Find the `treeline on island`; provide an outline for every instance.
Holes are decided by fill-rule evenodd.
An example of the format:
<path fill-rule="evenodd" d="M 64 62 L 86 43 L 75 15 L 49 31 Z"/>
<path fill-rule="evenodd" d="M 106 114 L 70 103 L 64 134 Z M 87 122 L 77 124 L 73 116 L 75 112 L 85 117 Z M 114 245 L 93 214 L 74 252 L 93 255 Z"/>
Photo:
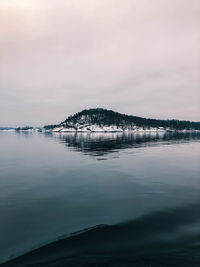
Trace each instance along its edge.
<path fill-rule="evenodd" d="M 43 127 L 46 129 L 52 129 L 56 127 L 60 127 L 62 126 L 66 128 L 75 127 L 76 124 L 83 125 L 88 123 L 90 125 L 97 125 L 101 127 L 104 126 L 116 125 L 118 127 L 124 128 L 137 126 L 138 127 L 150 128 L 152 127 L 159 128 L 161 127 L 165 129 L 180 130 L 189 130 L 193 129 L 196 130 L 200 130 L 200 122 L 194 122 L 178 120 L 172 119 L 174 120 L 167 120 L 153 119 L 145 118 L 134 116 L 123 114 L 109 110 L 104 109 L 100 108 L 93 109 L 86 109 L 73 115 L 68 117 L 65 121 L 57 125 L 47 125 Z"/>

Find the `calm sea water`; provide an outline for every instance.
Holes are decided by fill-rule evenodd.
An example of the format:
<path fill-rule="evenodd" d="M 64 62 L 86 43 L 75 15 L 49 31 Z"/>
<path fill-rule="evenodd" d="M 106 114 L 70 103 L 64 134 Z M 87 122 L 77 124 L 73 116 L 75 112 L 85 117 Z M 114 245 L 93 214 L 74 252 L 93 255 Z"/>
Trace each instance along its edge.
<path fill-rule="evenodd" d="M 84 255 L 86 247 L 87 253 L 96 247 L 95 257 L 83 258 L 88 264 L 97 261 L 108 261 L 122 264 L 113 266 L 125 266 L 127 259 L 134 260 L 137 266 L 164 266 L 163 261 L 168 266 L 200 266 L 200 134 L 195 133 L 141 134 L 119 134 L 115 133 L 101 134 L 57 134 L 0 132 L 0 263 L 52 242 L 80 230 L 102 224 L 109 225 L 92 230 L 84 238 L 84 246 L 80 247 L 81 241 L 76 245 L 68 243 L 68 247 L 73 248 L 73 255 Z M 98 251 L 102 252 L 100 257 Z M 136 258 L 133 259 L 133 252 Z M 155 261 L 159 258 L 160 262 Z"/>

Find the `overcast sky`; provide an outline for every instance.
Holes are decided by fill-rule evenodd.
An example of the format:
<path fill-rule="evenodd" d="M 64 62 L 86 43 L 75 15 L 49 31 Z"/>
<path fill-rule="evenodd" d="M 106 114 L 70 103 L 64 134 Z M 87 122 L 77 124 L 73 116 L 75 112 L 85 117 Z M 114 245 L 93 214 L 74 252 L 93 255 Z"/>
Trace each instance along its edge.
<path fill-rule="evenodd" d="M 100 107 L 111 109 L 120 112 L 138 116 L 167 119 L 172 118 L 200 121 L 200 0 L 194 0 L 0 0 L 0 126 L 41 125 L 52 123 L 58 123 L 68 116 L 85 108 Z"/>

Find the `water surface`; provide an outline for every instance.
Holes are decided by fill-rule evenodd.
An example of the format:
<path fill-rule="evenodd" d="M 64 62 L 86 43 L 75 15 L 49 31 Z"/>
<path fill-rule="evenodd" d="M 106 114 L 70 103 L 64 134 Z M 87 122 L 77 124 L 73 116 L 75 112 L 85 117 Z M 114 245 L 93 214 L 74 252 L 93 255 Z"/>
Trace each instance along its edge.
<path fill-rule="evenodd" d="M 135 263 L 135 266 L 186 266 L 200 266 L 200 260 L 198 256 L 200 251 L 200 163 L 200 134 L 196 133 L 124 134 L 115 133 L 101 134 L 57 134 L 0 132 L 0 141 L 0 263 L 52 242 L 63 237 L 68 237 L 71 233 L 98 225 L 104 225 L 76 235 L 43 248 L 27 258 L 22 258 L 17 263 L 10 262 L 11 266 L 28 266 L 31 258 L 36 266 L 35 260 L 42 259 L 45 263 L 49 254 L 48 262 L 52 262 L 59 258 L 64 260 L 59 262 L 60 266 L 70 264 L 69 266 L 85 264 L 101 264 L 111 266 L 124 266 Z M 55 252 L 59 246 L 60 257 Z"/>

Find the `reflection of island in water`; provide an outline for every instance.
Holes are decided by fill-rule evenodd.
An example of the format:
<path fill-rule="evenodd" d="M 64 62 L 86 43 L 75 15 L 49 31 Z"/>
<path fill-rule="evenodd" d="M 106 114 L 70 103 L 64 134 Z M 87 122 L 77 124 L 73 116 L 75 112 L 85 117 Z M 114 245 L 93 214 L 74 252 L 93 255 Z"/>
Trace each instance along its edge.
<path fill-rule="evenodd" d="M 155 133 L 93 133 L 89 134 L 85 133 L 79 133 L 53 134 L 53 137 L 57 139 L 62 143 L 66 145 L 67 147 L 72 148 L 76 151 L 79 151 L 85 154 L 88 154 L 92 156 L 103 156 L 109 153 L 116 152 L 121 149 L 134 148 L 146 146 L 152 146 L 160 144 L 167 144 L 183 142 L 187 142 L 191 140 L 200 140 L 200 132 L 157 132 Z"/>

